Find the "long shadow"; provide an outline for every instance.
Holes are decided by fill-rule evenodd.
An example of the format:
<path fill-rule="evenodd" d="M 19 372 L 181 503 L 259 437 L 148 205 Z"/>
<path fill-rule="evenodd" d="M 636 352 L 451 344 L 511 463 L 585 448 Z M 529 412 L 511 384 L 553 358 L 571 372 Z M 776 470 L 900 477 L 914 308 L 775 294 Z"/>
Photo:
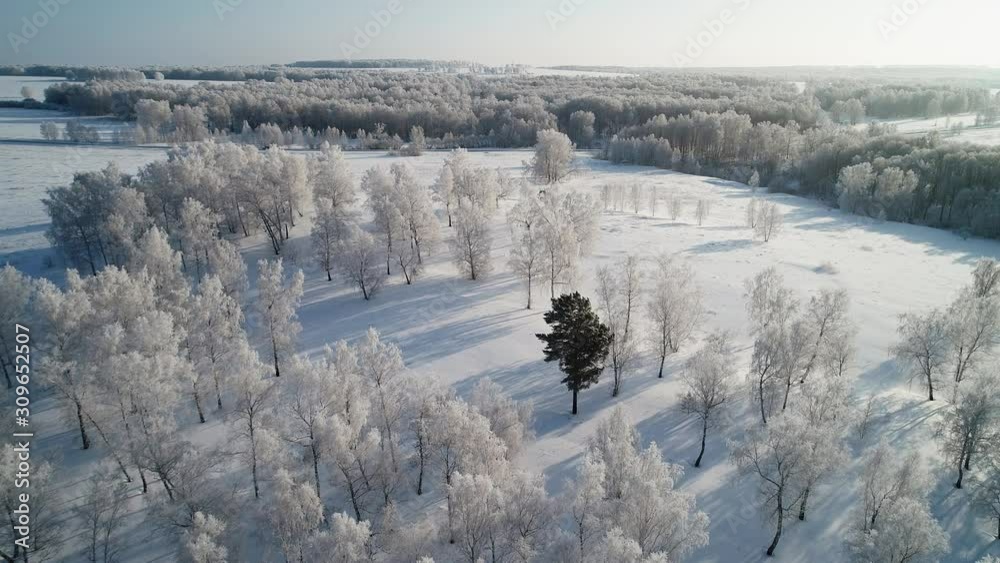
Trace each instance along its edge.
<path fill-rule="evenodd" d="M 358 292 L 338 281 L 328 282 L 314 278 L 308 283 L 298 317 L 303 327 L 300 349 L 308 353 L 316 353 L 326 345 L 342 339 L 353 340 L 362 336 L 369 327 L 374 327 L 387 339 L 399 344 L 408 365 L 417 366 L 452 355 L 461 354 L 481 343 L 510 334 L 519 320 L 539 313 L 518 308 L 471 317 L 469 313 L 499 295 L 506 295 L 520 284 L 512 275 L 499 275 L 482 281 L 475 282 L 442 276 L 416 280 L 413 285 L 395 284 L 385 288 L 370 301 L 363 300 Z M 337 318 L 336 333 L 329 332 L 331 316 Z"/>
<path fill-rule="evenodd" d="M 38 223 L 34 224 L 5 228 L 0 228 L 0 237 L 6 236 L 10 236 L 33 233 L 46 231 L 50 223 Z"/>
<path fill-rule="evenodd" d="M 711 241 L 692 246 L 685 252 L 692 254 L 706 254 L 730 252 L 742 250 L 750 248 L 754 245 L 754 241 L 745 238 L 743 239 L 733 239 L 725 241 Z"/>

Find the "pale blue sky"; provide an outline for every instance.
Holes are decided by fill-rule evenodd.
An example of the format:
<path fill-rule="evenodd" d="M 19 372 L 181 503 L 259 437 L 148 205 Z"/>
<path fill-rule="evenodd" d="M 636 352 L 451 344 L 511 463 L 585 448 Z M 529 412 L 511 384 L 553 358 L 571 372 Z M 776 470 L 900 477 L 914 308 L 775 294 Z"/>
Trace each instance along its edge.
<path fill-rule="evenodd" d="M 383 27 L 375 23 L 372 12 L 387 8 L 389 0 L 4 0 L 0 4 L 0 28 L 6 39 L 0 50 L 0 64 L 52 63 L 118 65 L 174 64 L 205 65 L 283 63 L 306 59 L 343 59 L 344 45 L 354 45 L 358 27 L 379 31 L 354 58 L 421 58 L 473 60 L 493 64 L 516 62 L 538 65 L 575 64 L 642 66 L 729 66 L 871 64 L 963 64 L 1000 66 L 1000 40 L 995 27 L 1000 19 L 1000 2 L 985 0 L 686 0 L 396 0 L 403 8 Z M 23 18 L 47 19 L 38 15 L 45 3 L 65 3 L 33 37 L 26 38 Z M 697 41 L 700 32 L 703 49 L 688 49 L 689 41 Z M 729 9 L 728 23 L 710 25 Z M 219 17 L 219 6 L 237 5 Z M 708 35 L 706 21 L 719 35 Z M 894 5 L 900 9 L 893 24 Z"/>

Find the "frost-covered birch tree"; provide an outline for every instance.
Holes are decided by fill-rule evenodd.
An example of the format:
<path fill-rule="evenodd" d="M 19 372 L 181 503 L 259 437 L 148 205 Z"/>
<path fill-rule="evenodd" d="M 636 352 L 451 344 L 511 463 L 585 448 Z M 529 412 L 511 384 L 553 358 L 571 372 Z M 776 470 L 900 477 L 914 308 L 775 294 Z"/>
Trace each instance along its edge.
<path fill-rule="evenodd" d="M 286 281 L 282 259 L 271 260 L 262 260 L 258 262 L 258 294 L 256 305 L 266 336 L 269 340 L 275 376 L 280 378 L 280 365 L 295 353 L 295 343 L 302 326 L 297 322 L 297 312 L 303 292 L 304 276 L 300 269 Z"/>
<path fill-rule="evenodd" d="M 940 310 L 934 310 L 925 315 L 905 314 L 900 317 L 898 330 L 899 341 L 889 350 L 907 373 L 911 381 L 917 378 L 927 391 L 929 401 L 933 401 L 935 391 L 945 368 L 946 358 L 948 351 L 948 335 L 946 318 Z"/>
<path fill-rule="evenodd" d="M 358 288 L 365 300 L 370 300 L 379 292 L 386 278 L 379 249 L 377 244 L 373 237 L 356 226 L 352 226 L 348 231 L 346 237 L 338 243 L 335 250 L 336 256 L 335 264 L 342 276 L 350 283 Z"/>
<path fill-rule="evenodd" d="M 642 275 L 639 268 L 638 257 L 628 256 L 615 265 L 613 270 L 608 266 L 600 267 L 597 272 L 598 301 L 603 323 L 609 328 L 612 336 L 609 357 L 614 379 L 612 389 L 612 397 L 618 396 L 626 374 L 632 367 L 638 352 L 635 324 L 641 296 Z"/>
<path fill-rule="evenodd" d="M 492 235 L 488 216 L 481 208 L 471 205 L 465 205 L 457 211 L 454 218 L 454 237 L 451 242 L 453 258 L 460 271 L 470 279 L 474 281 L 489 275 L 492 269 Z"/>
<path fill-rule="evenodd" d="M 695 417 L 700 424 L 701 430 L 700 451 L 694 463 L 694 467 L 700 467 L 705 452 L 708 433 L 711 428 L 722 423 L 725 415 L 725 410 L 732 401 L 732 378 L 735 370 L 733 353 L 727 333 L 717 333 L 710 336 L 705 346 L 689 359 L 681 376 L 686 390 L 681 399 L 681 408 L 684 413 Z"/>
<path fill-rule="evenodd" d="M 646 339 L 650 348 L 659 359 L 658 377 L 662 378 L 666 358 L 672 354 L 677 353 L 701 323 L 703 316 L 703 309 L 701 303 L 701 294 L 695 282 L 692 270 L 687 266 L 664 256 L 658 259 L 656 268 L 650 275 L 652 283 L 646 306 L 647 315 L 652 325 L 651 329 Z"/>
<path fill-rule="evenodd" d="M 535 153 L 530 165 L 532 176 L 539 181 L 548 184 L 554 184 L 564 178 L 569 172 L 573 157 L 573 144 L 566 135 L 555 130 L 545 130 L 537 132 L 537 142 L 535 146 Z"/>

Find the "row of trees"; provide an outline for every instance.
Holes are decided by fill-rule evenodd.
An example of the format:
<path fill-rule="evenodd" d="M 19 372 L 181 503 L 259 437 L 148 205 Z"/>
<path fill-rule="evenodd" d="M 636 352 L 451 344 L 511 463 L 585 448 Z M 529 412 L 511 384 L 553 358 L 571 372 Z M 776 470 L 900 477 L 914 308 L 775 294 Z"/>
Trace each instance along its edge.
<path fill-rule="evenodd" d="M 262 152 L 253 147 L 224 143 L 207 142 L 171 149 L 167 161 L 156 161 L 143 168 L 134 176 L 122 174 L 113 163 L 100 172 L 76 173 L 71 185 L 49 189 L 43 203 L 53 223 L 46 233 L 50 241 L 66 255 L 70 263 L 93 274 L 107 265 L 121 266 L 130 246 L 152 225 L 159 227 L 183 253 L 185 269 L 192 263 L 212 268 L 213 241 L 225 233 L 249 235 L 263 230 L 276 254 L 280 253 L 311 194 L 306 161 L 276 148 Z M 201 258 L 190 254 L 203 251 Z"/>
<path fill-rule="evenodd" d="M 460 61 L 438 61 L 422 59 L 354 59 L 334 61 L 305 61 L 282 65 L 250 65 L 214 67 L 208 66 L 189 67 L 181 66 L 157 66 L 131 68 L 100 66 L 50 65 L 0 65 L 0 75 L 15 76 L 65 77 L 71 81 L 106 80 L 179 80 L 232 81 L 259 80 L 273 82 L 283 80 L 308 80 L 316 78 L 334 78 L 343 74 L 339 69 L 375 69 L 460 68 L 468 67 L 474 64 Z"/>
<path fill-rule="evenodd" d="M 912 117 L 922 117 L 933 118 L 942 115 L 952 115 L 983 110 L 992 103 L 989 90 L 982 88 L 971 88 L 946 85 L 908 84 L 904 83 L 890 84 L 877 84 L 872 81 L 850 80 L 837 80 L 811 87 L 812 94 L 819 100 L 822 108 L 832 112 L 838 103 L 845 104 L 854 101 L 865 109 L 869 115 L 884 119 L 892 119 Z"/>
<path fill-rule="evenodd" d="M 434 184 L 429 186 L 420 183 L 412 169 L 406 164 L 396 164 L 387 169 L 376 167 L 365 172 L 360 182 L 365 210 L 373 219 L 370 233 L 360 227 L 355 203 L 357 199 L 353 175 L 339 147 L 326 147 L 311 164 L 314 202 L 316 210 L 311 237 L 313 251 L 317 263 L 331 281 L 336 270 L 368 300 L 375 295 L 388 277 L 398 271 L 408 285 L 414 283 L 422 273 L 426 259 L 437 249 L 443 238 L 435 204 L 439 203 L 453 233 L 448 242 L 453 259 L 462 274 L 473 281 L 487 276 L 492 269 L 492 217 L 499 208 L 499 203 L 520 188 L 508 171 L 473 167 L 465 150 L 456 150 L 448 156 Z"/>
<path fill-rule="evenodd" d="M 834 203 L 846 211 L 879 218 L 957 229 L 984 237 L 1000 237 L 1000 210 L 996 188 L 1000 174 L 1000 152 L 994 147 L 944 143 L 934 134 L 916 139 L 885 134 L 878 126 L 866 131 L 840 127 L 822 127 L 800 131 L 798 127 L 753 122 L 747 117 L 730 112 L 723 114 L 696 113 L 678 118 L 658 117 L 643 125 L 626 130 L 607 144 L 600 156 L 614 162 L 657 166 L 689 173 L 710 175 L 747 183 L 755 173 L 761 186 L 813 196 Z"/>
<path fill-rule="evenodd" d="M 750 78 L 691 74 L 627 76 L 615 79 L 576 77 L 521 77 L 485 78 L 470 74 L 418 73 L 374 73 L 358 71 L 338 74 L 333 78 L 300 82 L 284 80 L 220 85 L 205 83 L 191 87 L 167 83 L 114 80 L 56 84 L 46 90 L 46 101 L 92 116 L 113 113 L 122 119 L 135 120 L 139 101 L 167 101 L 171 107 L 188 106 L 204 110 L 209 130 L 237 132 L 245 120 L 253 127 L 269 122 L 288 132 L 294 127 L 319 131 L 332 127 L 345 131 L 375 132 L 380 123 L 388 134 L 406 138 L 413 126 L 421 126 L 429 138 L 462 137 L 473 143 L 476 136 L 494 146 L 532 146 L 539 130 L 558 128 L 571 133 L 576 143 L 588 147 L 595 134 L 607 137 L 626 126 L 639 124 L 661 113 L 672 117 L 696 111 L 723 112 L 730 109 L 753 116 L 754 121 L 797 122 L 807 127 L 817 122 L 819 108 L 815 101 L 800 96 L 790 84 Z"/>

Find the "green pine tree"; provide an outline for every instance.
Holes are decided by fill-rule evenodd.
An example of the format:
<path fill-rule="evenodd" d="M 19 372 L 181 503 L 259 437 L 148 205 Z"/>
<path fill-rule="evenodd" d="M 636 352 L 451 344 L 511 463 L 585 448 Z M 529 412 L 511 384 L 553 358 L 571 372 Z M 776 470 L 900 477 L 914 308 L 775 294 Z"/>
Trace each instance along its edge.
<path fill-rule="evenodd" d="M 612 336 L 608 327 L 603 324 L 592 308 L 589 300 L 575 292 L 552 299 L 552 311 L 545 313 L 544 320 L 552 329 L 549 334 L 536 334 L 537 338 L 546 343 L 545 351 L 545 362 L 558 361 L 560 369 L 565 375 L 563 382 L 573 394 L 572 414 L 577 415 L 577 399 L 579 391 L 586 389 L 597 383 L 604 368 L 604 362 L 608 354 Z"/>

